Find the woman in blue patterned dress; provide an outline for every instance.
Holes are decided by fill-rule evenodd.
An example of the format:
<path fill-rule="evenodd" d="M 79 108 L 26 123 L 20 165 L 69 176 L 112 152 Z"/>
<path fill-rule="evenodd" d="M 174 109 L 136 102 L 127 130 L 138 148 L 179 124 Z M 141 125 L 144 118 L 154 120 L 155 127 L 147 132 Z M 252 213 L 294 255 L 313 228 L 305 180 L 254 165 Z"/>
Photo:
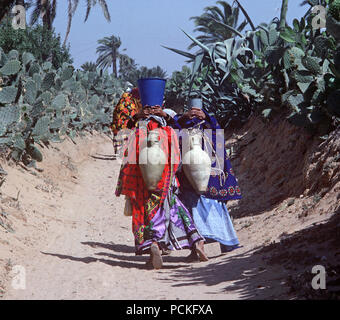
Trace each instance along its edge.
<path fill-rule="evenodd" d="M 239 242 L 230 217 L 226 204 L 227 200 L 232 200 L 241 199 L 241 191 L 226 152 L 224 144 L 224 134 L 215 118 L 202 108 L 202 101 L 194 98 L 191 102 L 191 110 L 181 116 L 177 115 L 174 119 L 175 121 L 174 128 L 181 130 L 194 128 L 198 129 L 202 132 L 210 133 L 210 137 L 202 140 L 208 151 L 210 146 L 213 157 L 212 170 L 207 190 L 203 195 L 198 195 L 194 190 L 182 170 L 178 175 L 181 187 L 179 197 L 184 204 L 192 214 L 196 227 L 208 242 L 219 241 L 222 254 L 228 252 L 238 247 Z M 188 260 L 198 260 L 197 253 L 193 250 Z"/>

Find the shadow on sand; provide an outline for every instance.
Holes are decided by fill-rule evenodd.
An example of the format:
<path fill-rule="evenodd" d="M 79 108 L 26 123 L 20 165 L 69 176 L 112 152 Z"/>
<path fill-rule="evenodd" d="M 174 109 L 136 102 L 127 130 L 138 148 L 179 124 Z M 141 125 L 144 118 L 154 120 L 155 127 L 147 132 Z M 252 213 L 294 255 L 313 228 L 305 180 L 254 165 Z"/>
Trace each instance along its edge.
<path fill-rule="evenodd" d="M 60 259 L 65 259 L 78 262 L 85 263 L 101 262 L 115 267 L 116 266 L 123 268 L 130 268 L 143 269 L 147 270 L 151 268 L 145 264 L 148 259 L 148 255 L 142 256 L 135 256 L 134 251 L 135 253 L 134 247 L 128 246 L 123 244 L 119 244 L 94 242 L 82 242 L 81 244 L 89 246 L 96 249 L 98 248 L 105 249 L 116 252 L 115 253 L 109 252 L 96 252 L 91 255 L 93 256 L 81 257 L 77 257 L 63 254 L 42 252 L 42 254 L 48 255 L 56 257 Z M 163 256 L 164 265 L 162 269 L 175 269 L 188 267 L 188 264 L 185 264 L 185 257 Z M 169 263 L 176 264 L 177 265 L 169 265 Z M 124 253 L 122 254 L 116 254 L 118 253 Z"/>
<path fill-rule="evenodd" d="M 222 256 L 210 257 L 210 262 L 195 264 L 185 263 L 185 257 L 173 256 L 163 256 L 164 262 L 164 269 L 169 271 L 160 275 L 159 281 L 163 281 L 174 287 L 179 287 L 202 285 L 206 287 L 205 292 L 218 295 L 225 293 L 227 297 L 256 300 L 261 299 L 295 299 L 303 298 L 300 293 L 306 285 L 306 281 L 302 283 L 291 292 L 292 285 L 286 279 L 297 278 L 306 270 L 310 272 L 313 265 L 318 262 L 315 258 L 316 253 L 324 255 L 329 259 L 331 255 L 335 256 L 337 245 L 340 235 L 339 228 L 340 218 L 338 214 L 322 224 L 309 227 L 286 236 L 280 241 L 266 246 L 254 248 L 245 252 L 237 253 L 238 249 Z M 99 250 L 86 257 L 77 257 L 53 253 L 42 253 L 44 254 L 83 263 L 101 262 L 116 267 L 142 269 L 150 269 L 145 264 L 148 258 L 147 256 L 134 256 L 134 247 L 123 244 L 92 242 L 82 242 L 82 244 Z M 315 248 L 322 245 L 326 251 L 315 252 Z M 300 252 L 303 245 L 304 253 Z M 323 297 L 314 297 L 318 299 Z"/>

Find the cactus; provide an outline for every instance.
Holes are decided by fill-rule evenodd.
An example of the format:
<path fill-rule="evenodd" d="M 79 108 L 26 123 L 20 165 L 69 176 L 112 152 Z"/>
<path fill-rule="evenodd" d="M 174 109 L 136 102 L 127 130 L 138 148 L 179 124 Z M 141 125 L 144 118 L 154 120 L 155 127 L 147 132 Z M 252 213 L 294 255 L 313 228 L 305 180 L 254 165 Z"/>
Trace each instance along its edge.
<path fill-rule="evenodd" d="M 43 160 L 43 156 L 40 150 L 35 146 L 31 144 L 27 148 L 27 152 L 32 158 L 33 159 L 39 162 L 42 162 Z"/>
<path fill-rule="evenodd" d="M 52 96 L 51 92 L 47 91 L 46 91 L 42 93 L 40 97 L 44 103 L 46 105 L 50 105 L 52 100 Z"/>
<path fill-rule="evenodd" d="M 51 129 L 58 129 L 62 127 L 63 125 L 63 119 L 61 118 L 57 118 L 51 123 L 50 128 Z"/>
<path fill-rule="evenodd" d="M 0 69 L 0 74 L 6 76 L 15 75 L 19 72 L 21 68 L 21 64 L 20 61 L 16 60 L 8 60 L 5 65 L 1 68 Z"/>
<path fill-rule="evenodd" d="M 99 103 L 99 101 L 100 101 L 98 96 L 96 95 L 94 95 L 90 98 L 89 103 L 93 108 L 96 108 Z"/>
<path fill-rule="evenodd" d="M 25 102 L 26 102 L 33 105 L 35 102 L 37 94 L 37 86 L 35 81 L 31 80 L 30 80 L 26 83 L 25 90 L 26 88 L 25 98 Z"/>
<path fill-rule="evenodd" d="M 0 88 L 0 104 L 7 104 L 12 103 L 15 101 L 18 91 L 19 90 L 15 87 L 9 86 L 11 87 L 6 87 Z"/>
<path fill-rule="evenodd" d="M 38 63 L 34 62 L 33 62 L 30 67 L 29 72 L 29 76 L 32 77 L 33 77 L 33 75 L 40 72 L 40 67 Z"/>
<path fill-rule="evenodd" d="M 23 66 L 25 66 L 25 67 L 36 59 L 34 57 L 31 53 L 24 52 L 22 56 Z"/>
<path fill-rule="evenodd" d="M 58 110 L 62 110 L 63 109 L 68 105 L 68 101 L 67 96 L 63 94 L 60 94 L 54 98 L 52 102 L 52 107 Z"/>
<path fill-rule="evenodd" d="M 27 122 L 25 120 L 21 119 L 21 121 L 20 121 L 16 124 L 15 131 L 18 132 L 24 132 L 27 128 Z"/>
<path fill-rule="evenodd" d="M 0 48 L 0 67 L 4 66 L 7 61 L 8 61 L 8 57 L 7 56 L 3 51 L 1 47 Z"/>
<path fill-rule="evenodd" d="M 63 68 L 61 75 L 61 80 L 64 81 L 69 80 L 73 75 L 73 67 L 68 67 L 64 69 Z"/>
<path fill-rule="evenodd" d="M 46 74 L 41 84 L 41 90 L 44 91 L 48 90 L 49 89 L 54 85 L 54 81 L 55 77 L 56 76 L 54 72 L 50 72 Z"/>
<path fill-rule="evenodd" d="M 328 50 L 329 43 L 329 39 L 326 37 L 322 35 L 317 37 L 316 37 L 314 41 L 315 49 L 315 53 L 319 56 L 323 58 L 326 57 Z"/>
<path fill-rule="evenodd" d="M 78 89 L 75 93 L 75 98 L 80 102 L 81 102 L 85 101 L 87 97 L 86 92 L 86 91 L 82 89 Z"/>
<path fill-rule="evenodd" d="M 63 90 L 67 90 L 68 92 L 73 94 L 75 92 L 81 89 L 81 84 L 74 79 L 72 78 L 63 82 L 62 88 Z"/>
<path fill-rule="evenodd" d="M 49 132 L 50 117 L 46 116 L 44 116 L 38 120 L 32 132 L 32 135 L 41 139 L 42 138 L 46 136 Z"/>
<path fill-rule="evenodd" d="M 52 66 L 52 63 L 48 61 L 44 63 L 43 62 L 42 67 L 43 71 L 47 72 L 51 70 Z"/>
<path fill-rule="evenodd" d="M 12 145 L 12 139 L 10 138 L 5 137 L 7 138 L 0 138 L 0 145 L 6 145 L 8 146 Z"/>
<path fill-rule="evenodd" d="M 45 108 L 41 99 L 39 100 L 37 100 L 34 105 L 31 112 L 30 111 L 30 115 L 32 118 L 36 118 L 40 116 L 45 109 Z"/>
<path fill-rule="evenodd" d="M 20 111 L 19 107 L 15 107 L 9 106 L 11 107 L 0 107 L 0 121 L 1 125 L 8 126 L 12 124 L 13 123 L 18 121 L 20 117 Z"/>
<path fill-rule="evenodd" d="M 57 91 L 61 91 L 63 83 L 59 76 L 56 76 L 55 81 L 55 88 Z"/>
<path fill-rule="evenodd" d="M 4 136 L 7 131 L 7 125 L 3 124 L 5 123 L 0 122 L 0 137 Z M 0 138 L 0 145 L 1 143 L 1 139 L 3 138 Z"/>
<path fill-rule="evenodd" d="M 33 77 L 33 79 L 36 84 L 38 90 L 40 90 L 42 82 L 42 78 L 40 74 L 38 73 L 34 73 L 32 79 Z"/>
<path fill-rule="evenodd" d="M 243 36 L 235 32 L 239 37 L 216 43 L 207 46 L 191 36 L 187 35 L 201 49 L 196 55 L 175 49 L 169 49 L 192 60 L 193 64 L 193 74 L 189 76 L 191 83 L 186 85 L 186 96 L 190 96 L 194 87 L 199 88 L 199 93 L 207 104 L 209 111 L 214 112 L 223 125 L 228 125 L 233 118 L 242 123 L 245 113 L 251 115 L 258 107 L 264 116 L 268 118 L 275 110 L 280 110 L 280 105 L 272 108 L 278 101 L 282 101 L 282 107 L 288 107 L 292 112 L 288 119 L 296 124 L 320 133 L 333 128 L 340 122 L 338 114 L 339 92 L 331 92 L 339 88 L 340 70 L 339 71 L 340 55 L 334 51 L 335 44 L 334 40 L 328 33 L 319 31 L 315 32 L 311 23 L 310 9 L 306 15 L 307 19 L 303 18 L 299 21 L 295 19 L 292 27 L 287 26 L 284 16 L 280 21 L 274 20 L 268 25 L 264 24 L 247 32 Z M 327 31 L 338 41 L 340 37 L 340 22 L 336 20 L 339 0 L 332 0 L 327 18 Z M 252 101 L 252 105 L 243 106 L 240 97 L 241 93 L 248 96 Z M 92 86 L 96 88 L 96 92 L 109 89 L 106 82 L 97 88 L 96 77 L 92 82 Z M 95 112 L 95 118 L 100 122 L 105 123 L 105 117 Z M 307 3 L 321 4 L 319 0 L 314 0 Z M 90 100 L 91 110 L 96 105 Z M 229 26 L 225 28 L 231 30 Z"/>
<path fill-rule="evenodd" d="M 293 75 L 297 82 L 300 83 L 311 83 L 314 79 L 314 77 L 311 72 L 310 72 L 306 70 L 297 70 Z"/>
<path fill-rule="evenodd" d="M 13 143 L 13 147 L 18 150 L 23 151 L 25 150 L 26 146 L 25 140 L 19 135 L 18 135 L 14 138 Z"/>
<path fill-rule="evenodd" d="M 18 60 L 19 56 L 19 52 L 16 50 L 11 50 L 8 54 L 8 59 L 11 60 Z"/>
<path fill-rule="evenodd" d="M 102 105 L 108 104 L 112 110 L 113 99 L 122 93 L 122 82 L 115 79 L 111 76 L 95 72 L 91 73 L 80 71 L 75 72 L 72 66 L 65 64 L 59 70 L 55 70 L 50 63 L 39 64 L 32 54 L 26 52 L 20 55 L 15 51 L 5 55 L 0 47 L 0 143 L 12 147 L 12 156 L 15 161 L 23 161 L 25 165 L 30 163 L 30 157 L 37 161 L 42 161 L 41 152 L 34 146 L 34 142 L 43 141 L 51 141 L 60 142 L 66 134 L 72 137 L 76 136 L 79 130 L 107 130 L 111 114 L 103 112 Z M 1 87 L 5 82 L 6 86 Z M 12 106 L 15 101 L 16 105 Z"/>
<path fill-rule="evenodd" d="M 322 60 L 316 57 L 306 56 L 302 59 L 302 61 L 303 65 L 310 71 L 314 74 L 317 74 L 321 72 L 320 61 Z"/>
<path fill-rule="evenodd" d="M 268 41 L 270 46 L 272 46 L 276 44 L 279 38 L 279 32 L 275 29 L 270 29 L 269 33 L 269 37 Z"/>

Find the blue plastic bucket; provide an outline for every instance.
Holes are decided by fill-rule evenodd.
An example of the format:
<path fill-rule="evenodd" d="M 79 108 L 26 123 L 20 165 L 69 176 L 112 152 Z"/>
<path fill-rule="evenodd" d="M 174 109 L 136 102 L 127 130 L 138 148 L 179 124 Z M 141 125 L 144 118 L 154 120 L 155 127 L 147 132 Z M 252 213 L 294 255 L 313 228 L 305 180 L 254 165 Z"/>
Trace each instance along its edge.
<path fill-rule="evenodd" d="M 138 81 L 138 86 L 140 94 L 141 101 L 143 107 L 148 105 L 149 106 L 154 106 L 158 105 L 162 107 L 163 103 L 166 81 L 165 79 L 157 78 L 144 78 L 139 80 Z"/>

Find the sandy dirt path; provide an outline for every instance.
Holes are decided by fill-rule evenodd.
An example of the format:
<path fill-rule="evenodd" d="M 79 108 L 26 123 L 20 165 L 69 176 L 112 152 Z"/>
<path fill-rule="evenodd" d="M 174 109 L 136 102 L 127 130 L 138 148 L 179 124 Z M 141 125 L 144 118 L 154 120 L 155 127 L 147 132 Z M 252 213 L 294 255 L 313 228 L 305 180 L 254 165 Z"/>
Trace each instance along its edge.
<path fill-rule="evenodd" d="M 188 250 L 175 252 L 164 258 L 164 269 L 157 271 L 144 268 L 147 257 L 135 256 L 131 228 L 131 219 L 123 216 L 124 199 L 113 196 L 120 165 L 118 161 L 96 159 L 89 156 L 78 168 L 77 184 L 65 191 L 62 199 L 54 200 L 54 209 L 59 223 L 52 223 L 44 230 L 46 241 L 34 244 L 29 254 L 14 262 L 26 268 L 26 290 L 15 290 L 10 285 L 3 299 L 211 299 L 257 299 L 285 297 L 286 287 L 282 284 L 284 273 L 279 267 L 271 267 L 265 266 L 260 256 L 253 254 L 254 244 L 249 234 L 242 229 L 238 234 L 243 247 L 225 255 L 220 255 L 218 244 L 210 244 L 205 246 L 210 262 L 187 264 L 183 258 L 189 254 Z M 96 147 L 95 154 L 112 155 L 112 145 L 108 139 Z"/>

